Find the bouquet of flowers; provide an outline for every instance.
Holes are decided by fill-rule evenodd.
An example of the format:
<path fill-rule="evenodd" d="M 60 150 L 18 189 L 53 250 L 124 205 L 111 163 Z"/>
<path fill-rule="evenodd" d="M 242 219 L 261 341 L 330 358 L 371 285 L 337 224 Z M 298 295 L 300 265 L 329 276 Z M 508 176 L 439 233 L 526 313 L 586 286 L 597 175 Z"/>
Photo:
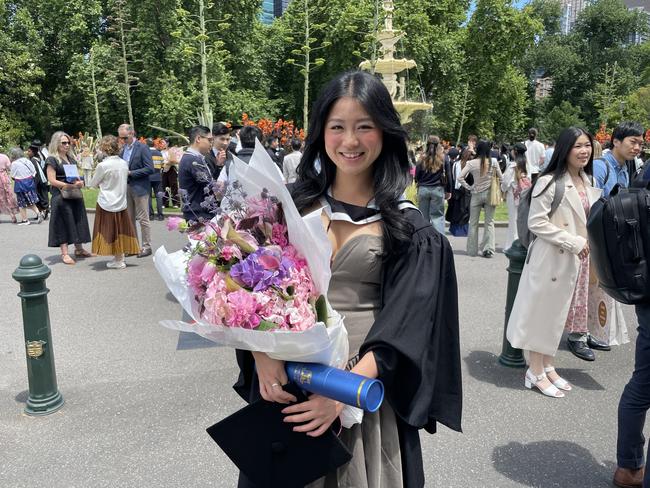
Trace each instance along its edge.
<path fill-rule="evenodd" d="M 195 323 L 164 321 L 163 325 L 174 329 L 194 332 L 220 345 L 268 353 L 272 357 L 289 361 L 314 362 L 338 366 L 346 364 L 348 350 L 347 335 L 341 317 L 328 304 L 325 298 L 330 277 L 329 258 L 332 250 L 320 220 L 320 211 L 304 217 L 299 214 L 277 168 L 261 145 L 257 146 L 249 165 L 235 159 L 230 168 L 230 183 L 224 187 L 214 181 L 208 185 L 203 206 L 212 209 L 215 216 L 211 221 L 201 221 L 196 225 L 179 218 L 168 219 L 168 228 L 188 233 L 189 243 L 185 250 L 170 254 L 162 247 L 157 250 L 154 259 L 157 268 L 170 290 Z"/>

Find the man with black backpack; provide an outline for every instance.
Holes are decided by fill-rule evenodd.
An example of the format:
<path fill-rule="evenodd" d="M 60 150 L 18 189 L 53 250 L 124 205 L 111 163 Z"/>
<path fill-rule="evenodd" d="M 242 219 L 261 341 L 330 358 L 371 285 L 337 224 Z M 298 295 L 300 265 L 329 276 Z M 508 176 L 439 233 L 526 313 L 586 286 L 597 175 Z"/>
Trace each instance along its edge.
<path fill-rule="evenodd" d="M 646 184 L 635 184 L 639 189 L 625 190 L 630 184 L 627 161 L 632 161 L 639 154 L 643 140 L 643 128 L 638 123 L 624 122 L 615 129 L 612 139 L 613 147 L 603 160 L 594 161 L 594 175 L 609 199 L 597 202 L 592 208 L 588 224 L 590 246 L 592 250 L 592 261 L 597 269 L 601 286 L 612 296 L 623 303 L 634 304 L 638 321 L 634 372 L 621 397 L 618 409 L 617 467 L 613 481 L 614 485 L 623 488 L 633 488 L 650 487 L 650 471 L 644 469 L 645 440 L 643 433 L 646 415 L 650 405 L 650 275 L 649 267 L 650 243 L 650 192 L 647 188 L 650 183 L 650 171 L 646 168 L 640 180 Z M 622 190 L 613 191 L 617 183 Z"/>

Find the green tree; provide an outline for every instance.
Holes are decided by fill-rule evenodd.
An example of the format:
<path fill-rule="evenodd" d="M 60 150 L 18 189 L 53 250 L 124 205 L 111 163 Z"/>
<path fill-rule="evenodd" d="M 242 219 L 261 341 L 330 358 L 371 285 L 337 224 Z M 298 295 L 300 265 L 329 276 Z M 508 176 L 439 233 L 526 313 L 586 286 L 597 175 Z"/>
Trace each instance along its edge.
<path fill-rule="evenodd" d="M 563 101 L 558 105 L 551 108 L 541 118 L 538 125 L 540 132 L 540 139 L 548 141 L 557 139 L 561 131 L 566 128 L 572 126 L 585 127 L 585 123 L 581 116 L 580 108 L 572 105 L 567 101 Z"/>
<path fill-rule="evenodd" d="M 509 137 L 522 128 L 527 100 L 526 79 L 518 67 L 528 51 L 534 48 L 535 37 L 543 30 L 542 22 L 524 12 L 517 10 L 506 0 L 479 0 L 467 27 L 466 58 L 465 70 L 472 75 L 468 78 L 472 102 L 471 109 L 468 119 L 469 125 L 468 129 L 484 137 Z M 513 102 L 503 96 L 504 89 L 508 91 L 508 95 Z"/>

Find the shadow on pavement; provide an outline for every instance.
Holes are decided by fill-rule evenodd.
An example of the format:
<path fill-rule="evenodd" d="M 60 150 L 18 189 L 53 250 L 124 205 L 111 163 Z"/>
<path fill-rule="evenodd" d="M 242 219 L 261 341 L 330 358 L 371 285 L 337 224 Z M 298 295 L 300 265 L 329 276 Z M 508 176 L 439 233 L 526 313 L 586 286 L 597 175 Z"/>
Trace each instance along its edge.
<path fill-rule="evenodd" d="M 540 441 L 527 444 L 515 442 L 502 446 L 497 446 L 492 453 L 492 464 L 497 471 L 513 481 L 528 486 L 540 488 L 562 487 L 610 487 L 616 464 L 610 460 L 601 464 L 593 456 L 589 450 L 575 443 L 564 441 Z M 615 450 L 615 442 L 611 449 Z"/>
<path fill-rule="evenodd" d="M 166 300 L 167 300 L 173 303 L 178 303 L 177 299 L 174 296 L 171 292 L 168 292 L 165 296 Z"/>
<path fill-rule="evenodd" d="M 23 390 L 25 391 L 22 391 L 15 396 L 15 401 L 19 403 L 26 403 L 29 395 L 29 391 L 27 390 Z"/>
<path fill-rule="evenodd" d="M 606 389 L 589 374 L 580 369 L 573 369 L 561 368 L 557 368 L 559 374 L 573 385 L 586 390 L 599 391 L 603 391 Z"/>
<path fill-rule="evenodd" d="M 507 388 L 520 390 L 523 389 L 524 375 L 525 369 L 521 368 L 511 368 L 500 365 L 495 354 L 485 351 L 471 351 L 469 355 L 464 358 L 469 374 L 476 380 L 494 385 L 500 388 Z"/>
<path fill-rule="evenodd" d="M 63 264 L 61 254 L 54 254 L 56 255 L 47 256 L 42 259 L 49 265 L 58 264 Z"/>

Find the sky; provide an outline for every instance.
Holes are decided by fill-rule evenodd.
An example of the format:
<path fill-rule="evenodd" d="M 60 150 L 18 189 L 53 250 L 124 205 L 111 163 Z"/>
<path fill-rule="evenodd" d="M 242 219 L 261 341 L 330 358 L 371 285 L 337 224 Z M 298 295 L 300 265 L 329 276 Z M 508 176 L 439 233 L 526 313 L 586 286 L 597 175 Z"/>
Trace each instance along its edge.
<path fill-rule="evenodd" d="M 514 5 L 518 8 L 521 8 L 530 2 L 530 0 L 516 0 Z M 474 10 L 475 6 L 475 1 L 472 1 L 472 4 L 468 13 L 468 18 L 470 17 Z"/>

